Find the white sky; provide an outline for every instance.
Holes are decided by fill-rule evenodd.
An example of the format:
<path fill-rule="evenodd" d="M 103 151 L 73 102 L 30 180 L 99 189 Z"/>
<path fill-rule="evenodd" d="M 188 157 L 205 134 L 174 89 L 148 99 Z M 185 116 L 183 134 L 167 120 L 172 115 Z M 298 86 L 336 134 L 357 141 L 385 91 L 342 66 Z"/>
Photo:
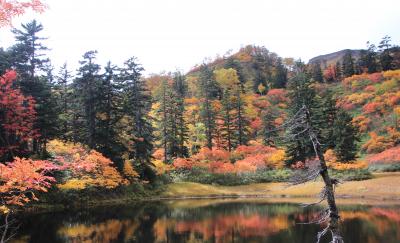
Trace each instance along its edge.
<path fill-rule="evenodd" d="M 384 35 L 391 35 L 393 44 L 400 44 L 400 0 L 332 0 L 328 1 L 318 0 L 173 0 L 44 0 L 50 7 L 44 14 L 30 14 L 14 19 L 14 26 L 18 28 L 23 23 L 35 18 L 43 24 L 44 28 L 42 35 L 50 38 L 45 43 L 53 50 L 48 54 L 57 68 L 67 61 L 71 69 L 75 70 L 84 52 L 90 50 L 99 50 L 98 62 L 103 65 L 109 60 L 116 64 L 120 64 L 131 56 L 136 56 L 143 65 L 147 74 L 179 69 L 187 72 L 193 65 L 201 63 L 206 57 L 214 57 L 218 54 L 222 55 L 230 49 L 236 51 L 242 46 L 249 44 L 261 45 L 283 57 L 301 58 L 306 61 L 315 56 L 349 48 L 364 48 L 367 40 L 377 44 Z M 7 47 L 13 44 L 13 37 L 8 28 L 1 28 L 0 33 L 0 46 Z"/>

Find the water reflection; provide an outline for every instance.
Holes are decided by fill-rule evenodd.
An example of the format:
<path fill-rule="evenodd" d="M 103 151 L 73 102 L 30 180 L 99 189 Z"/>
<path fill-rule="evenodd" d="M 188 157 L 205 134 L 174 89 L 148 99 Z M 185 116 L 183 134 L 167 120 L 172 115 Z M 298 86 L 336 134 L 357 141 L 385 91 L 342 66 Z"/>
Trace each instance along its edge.
<path fill-rule="evenodd" d="M 100 243 L 123 242 L 165 243 L 174 242 L 272 242 L 276 243 L 285 242 L 315 242 L 317 232 L 321 229 L 321 226 L 313 225 L 295 224 L 299 222 L 309 222 L 318 214 L 318 208 L 301 209 L 297 204 L 274 203 L 273 204 L 257 200 L 244 202 L 236 201 L 205 201 L 195 201 L 155 203 L 148 203 L 140 205 L 110 207 L 73 212 L 74 211 L 25 216 L 21 218 L 22 226 L 18 235 L 13 242 L 55 243 L 59 242 L 86 243 L 93 242 Z M 342 221 L 341 226 L 345 242 L 358 243 L 367 243 L 382 242 L 389 243 L 400 242 L 400 207 L 341 206 Z"/>

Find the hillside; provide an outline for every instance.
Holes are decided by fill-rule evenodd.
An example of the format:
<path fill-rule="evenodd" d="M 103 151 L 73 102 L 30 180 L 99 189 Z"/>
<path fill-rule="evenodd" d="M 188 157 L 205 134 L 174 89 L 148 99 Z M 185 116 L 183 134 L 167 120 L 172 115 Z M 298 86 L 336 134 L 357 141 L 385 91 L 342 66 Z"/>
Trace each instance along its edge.
<path fill-rule="evenodd" d="M 309 60 L 309 64 L 315 64 L 319 63 L 321 64 L 321 68 L 325 69 L 326 68 L 330 65 L 334 65 L 338 62 L 341 62 L 345 54 L 350 51 L 351 54 L 354 59 L 357 60 L 360 58 L 361 54 L 361 50 L 354 50 L 347 49 L 343 50 L 327 54 L 321 55 L 314 57 Z"/>

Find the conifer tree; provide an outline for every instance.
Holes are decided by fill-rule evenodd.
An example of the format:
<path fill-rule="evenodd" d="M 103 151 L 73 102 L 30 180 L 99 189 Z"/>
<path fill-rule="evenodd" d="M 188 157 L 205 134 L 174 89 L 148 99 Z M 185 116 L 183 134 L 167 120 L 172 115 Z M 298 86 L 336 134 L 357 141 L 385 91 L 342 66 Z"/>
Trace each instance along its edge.
<path fill-rule="evenodd" d="M 72 140 L 71 132 L 72 130 L 72 102 L 73 104 L 72 96 L 72 92 L 71 88 L 69 84 L 72 78 L 71 72 L 68 70 L 66 62 L 60 69 L 58 75 L 56 79 L 55 91 L 57 100 L 57 108 L 59 116 L 59 135 L 61 139 L 65 141 Z"/>
<path fill-rule="evenodd" d="M 186 146 L 188 139 L 188 127 L 184 117 L 185 111 L 185 96 L 186 98 L 188 88 L 186 83 L 185 78 L 179 71 L 174 74 L 173 86 L 173 90 L 176 97 L 176 109 L 174 109 L 175 113 L 175 119 L 177 130 L 176 134 L 177 136 L 178 144 L 177 157 L 187 157 L 189 152 Z"/>
<path fill-rule="evenodd" d="M 88 51 L 83 56 L 83 60 L 80 62 L 81 66 L 78 70 L 78 77 L 73 84 L 76 101 L 79 105 L 75 111 L 76 115 L 77 123 L 75 127 L 78 141 L 88 145 L 92 149 L 96 149 L 96 122 L 97 118 L 96 116 L 99 99 L 99 90 L 101 83 L 99 72 L 101 66 L 95 63 L 97 51 Z"/>
<path fill-rule="evenodd" d="M 283 65 L 282 60 L 281 58 L 278 58 L 277 61 L 275 75 L 273 76 L 273 80 L 272 87 L 275 88 L 284 88 L 286 87 L 287 79 L 287 70 L 285 66 Z"/>
<path fill-rule="evenodd" d="M 201 115 L 202 121 L 206 129 L 207 147 L 211 150 L 213 143 L 213 139 L 215 131 L 216 123 L 215 125 L 216 113 L 213 106 L 213 100 L 219 96 L 220 90 L 218 86 L 218 83 L 214 80 L 213 73 L 206 65 L 203 65 L 201 69 L 199 80 L 201 91 L 203 101 L 201 107 Z"/>
<path fill-rule="evenodd" d="M 390 44 L 391 40 L 391 37 L 390 37 L 386 35 L 386 36 L 382 38 L 381 42 L 380 42 L 378 47 L 379 49 L 379 59 L 380 65 L 383 71 L 391 70 L 392 68 L 393 56 L 392 58 L 391 51 L 391 47 L 392 45 Z"/>
<path fill-rule="evenodd" d="M 49 49 L 41 42 L 46 39 L 39 36 L 40 32 L 43 30 L 43 26 L 35 20 L 26 24 L 22 24 L 20 29 L 13 29 L 12 31 L 17 42 L 15 45 L 10 48 L 10 57 L 11 67 L 15 68 L 18 74 L 18 84 L 25 96 L 33 96 L 36 103 L 35 107 L 37 118 L 33 128 L 39 131 L 40 137 L 33 139 L 33 152 L 46 156 L 46 142 L 57 134 L 58 117 L 56 113 L 56 102 L 52 93 L 53 86 L 52 79 L 53 79 L 48 57 L 47 59 L 44 52 Z M 40 70 L 43 74 L 39 75 Z"/>
<path fill-rule="evenodd" d="M 144 70 L 141 65 L 137 63 L 136 58 L 132 57 L 125 62 L 121 71 L 120 80 L 123 85 L 124 97 L 124 113 L 127 117 L 128 121 L 127 127 L 125 129 L 129 137 L 129 143 L 127 146 L 127 150 L 129 154 L 129 158 L 140 175 L 141 178 L 152 181 L 156 177 L 150 160 L 152 156 L 153 144 L 153 129 L 149 112 L 151 108 L 152 99 L 144 81 L 141 76 L 141 72 Z"/>
<path fill-rule="evenodd" d="M 347 50 L 343 58 L 342 63 L 342 70 L 343 78 L 349 77 L 355 74 L 354 67 L 354 61 L 350 50 Z"/>
<path fill-rule="evenodd" d="M 341 109 L 337 112 L 335 120 L 332 127 L 333 128 L 332 133 L 332 139 L 334 143 L 334 150 L 340 162 L 344 162 L 353 161 L 356 157 L 358 149 L 357 144 L 359 140 L 357 128 L 352 124 L 352 118 L 345 110 Z"/>

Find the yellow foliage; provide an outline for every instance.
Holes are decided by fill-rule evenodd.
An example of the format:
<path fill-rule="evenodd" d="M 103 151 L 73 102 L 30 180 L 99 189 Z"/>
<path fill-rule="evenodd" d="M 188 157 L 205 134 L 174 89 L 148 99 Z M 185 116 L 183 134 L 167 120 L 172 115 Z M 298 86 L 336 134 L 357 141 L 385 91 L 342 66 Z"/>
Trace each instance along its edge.
<path fill-rule="evenodd" d="M 65 190 L 81 190 L 86 188 L 89 183 L 89 178 L 82 178 L 78 179 L 71 179 L 66 181 L 65 183 L 61 184 L 58 185 L 58 188 Z"/>
<path fill-rule="evenodd" d="M 325 152 L 324 157 L 325 159 L 328 167 L 333 169 L 340 170 L 345 170 L 362 169 L 367 168 L 368 164 L 364 161 L 353 161 L 346 163 L 338 161 L 338 159 L 335 153 L 332 149 L 329 149 Z"/>
<path fill-rule="evenodd" d="M 3 205 L 1 205 L 0 208 L 0 215 L 3 214 L 7 214 L 11 211 L 10 210 L 7 206 Z"/>
<path fill-rule="evenodd" d="M 153 160 L 152 162 L 154 165 L 156 169 L 156 173 L 159 175 L 164 174 L 173 169 L 173 166 L 171 165 L 165 164 L 162 160 L 156 159 L 157 160 Z"/>
<path fill-rule="evenodd" d="M 277 150 L 277 151 L 271 154 L 272 155 L 266 158 L 266 163 L 267 165 L 271 165 L 275 168 L 282 168 L 284 167 L 285 155 L 285 151 L 283 150 Z"/>
<path fill-rule="evenodd" d="M 224 88 L 230 88 L 235 86 L 238 85 L 239 81 L 239 79 L 236 70 L 231 68 L 227 69 L 222 68 L 214 71 L 215 80 Z"/>
<path fill-rule="evenodd" d="M 132 165 L 132 163 L 128 160 L 126 160 L 124 161 L 123 172 L 125 176 L 126 177 L 131 180 L 133 180 L 139 177 L 139 175 L 135 170 Z"/>
<path fill-rule="evenodd" d="M 383 72 L 383 74 L 384 78 L 388 79 L 393 78 L 400 79 L 400 69 L 396 69 L 398 70 L 394 70 Z"/>

